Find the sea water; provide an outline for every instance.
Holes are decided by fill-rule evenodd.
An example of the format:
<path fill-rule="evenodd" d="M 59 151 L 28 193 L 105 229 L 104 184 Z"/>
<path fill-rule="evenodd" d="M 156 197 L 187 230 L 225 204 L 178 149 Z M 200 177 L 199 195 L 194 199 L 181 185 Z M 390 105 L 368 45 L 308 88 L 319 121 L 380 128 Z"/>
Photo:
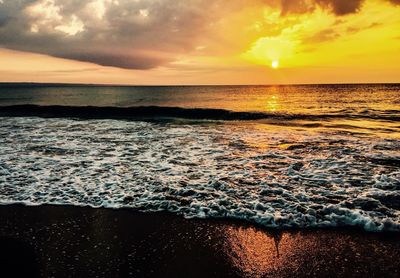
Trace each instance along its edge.
<path fill-rule="evenodd" d="M 0 205 L 20 203 L 28 205 L 55 204 L 114 208 L 131 208 L 142 211 L 170 211 L 187 217 L 208 218 L 237 218 L 273 228 L 295 228 L 357 226 L 372 231 L 400 231 L 400 84 L 349 85 L 255 86 L 155 87 L 131 87 L 22 84 L 3 84 L 0 89 Z M 138 117 L 145 110 L 146 118 Z M 75 107 L 82 107 L 77 114 Z M 115 118 L 114 113 L 124 116 Z M 161 107 L 170 107 L 167 112 Z"/>

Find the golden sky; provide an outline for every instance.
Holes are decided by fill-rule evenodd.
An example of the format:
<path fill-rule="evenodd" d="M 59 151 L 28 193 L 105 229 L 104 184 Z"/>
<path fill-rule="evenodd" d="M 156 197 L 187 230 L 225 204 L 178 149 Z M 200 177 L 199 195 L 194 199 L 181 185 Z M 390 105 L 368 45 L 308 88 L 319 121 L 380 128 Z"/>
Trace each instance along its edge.
<path fill-rule="evenodd" d="M 265 84 L 390 82 L 400 82 L 400 0 L 229 0 L 73 0 L 0 0 L 0 82 L 50 82 L 128 84 Z"/>

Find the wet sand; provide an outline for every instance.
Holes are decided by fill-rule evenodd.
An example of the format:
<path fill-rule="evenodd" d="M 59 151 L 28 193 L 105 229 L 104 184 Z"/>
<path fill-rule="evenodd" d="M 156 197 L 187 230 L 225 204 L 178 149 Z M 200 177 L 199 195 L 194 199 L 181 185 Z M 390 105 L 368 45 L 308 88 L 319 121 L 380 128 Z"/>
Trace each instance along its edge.
<path fill-rule="evenodd" d="M 186 219 L 169 213 L 140 213 L 127 209 L 117 210 L 84 208 L 65 206 L 49 206 L 29 207 L 17 205 L 0 206 L 0 265 L 1 277 L 18 277 L 22 276 L 37 277 L 367 277 L 400 277 L 400 234 L 390 233 L 367 233 L 360 230 L 348 229 L 273 231 L 241 222 L 226 220 L 204 220 Z"/>

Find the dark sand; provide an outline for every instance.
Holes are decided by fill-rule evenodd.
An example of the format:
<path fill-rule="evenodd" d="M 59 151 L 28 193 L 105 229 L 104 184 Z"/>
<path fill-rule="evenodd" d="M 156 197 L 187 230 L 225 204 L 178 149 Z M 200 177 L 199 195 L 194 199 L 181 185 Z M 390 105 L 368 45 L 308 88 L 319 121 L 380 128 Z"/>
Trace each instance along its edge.
<path fill-rule="evenodd" d="M 51 206 L 29 207 L 12 205 L 0 207 L 0 277 L 7 277 L 6 273 L 12 273 L 9 277 L 124 277 L 300 277 L 400 277 L 400 234 L 367 233 L 359 230 L 348 229 L 292 231 L 279 232 L 264 229 L 236 221 L 220 220 L 189 220 L 167 213 L 141 213 L 128 210 L 95 209 L 61 206 Z"/>

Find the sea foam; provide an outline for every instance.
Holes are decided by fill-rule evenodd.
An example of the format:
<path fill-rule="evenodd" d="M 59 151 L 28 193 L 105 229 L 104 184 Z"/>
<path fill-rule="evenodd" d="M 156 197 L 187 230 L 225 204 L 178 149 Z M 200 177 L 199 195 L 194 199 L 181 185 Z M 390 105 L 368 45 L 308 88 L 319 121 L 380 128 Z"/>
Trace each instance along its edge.
<path fill-rule="evenodd" d="M 289 126 L 276 128 L 271 125 L 255 122 L 198 122 L 180 121 L 160 122 L 23 118 L 0 117 L 0 205 L 20 203 L 29 205 L 54 204 L 115 208 L 131 208 L 143 211 L 169 211 L 191 218 L 235 218 L 257 223 L 266 227 L 293 228 L 357 226 L 369 231 L 400 231 L 400 166 L 399 162 L 400 140 L 335 130 L 309 130 L 294 128 Z"/>

